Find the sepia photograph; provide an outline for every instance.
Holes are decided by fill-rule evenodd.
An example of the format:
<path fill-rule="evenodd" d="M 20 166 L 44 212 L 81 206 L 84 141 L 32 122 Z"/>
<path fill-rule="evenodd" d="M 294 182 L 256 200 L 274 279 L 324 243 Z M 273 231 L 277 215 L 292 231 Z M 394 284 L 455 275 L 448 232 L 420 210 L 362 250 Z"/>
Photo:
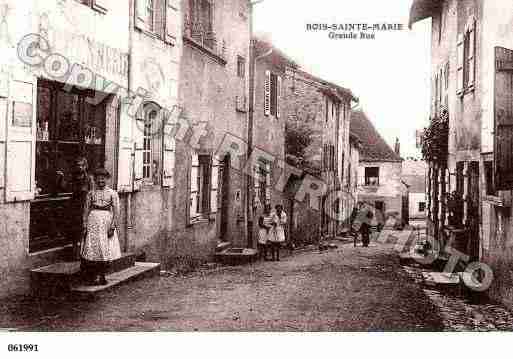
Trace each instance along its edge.
<path fill-rule="evenodd" d="M 206 352 L 201 356 L 243 355 L 250 347 L 275 352 L 265 340 L 283 340 L 282 350 L 321 334 L 338 333 L 339 344 L 357 337 L 362 347 L 379 333 L 393 340 L 418 340 L 418 345 L 450 333 L 471 343 L 493 333 L 505 335 L 513 330 L 513 188 L 513 0 L 79 0 L 0 0 L 0 337 L 2 358 L 28 353 L 60 357 L 49 338 L 70 344 L 70 351 L 100 350 L 99 340 L 117 332 L 129 345 L 144 345 L 144 334 L 163 335 L 155 344 L 179 340 L 178 334 L 230 334 L 232 343 L 248 332 L 239 349 Z M 216 347 L 216 336 L 203 342 L 186 336 L 187 347 Z M 45 332 L 45 337 L 24 337 Z M 321 350 L 311 355 L 332 355 Z"/>

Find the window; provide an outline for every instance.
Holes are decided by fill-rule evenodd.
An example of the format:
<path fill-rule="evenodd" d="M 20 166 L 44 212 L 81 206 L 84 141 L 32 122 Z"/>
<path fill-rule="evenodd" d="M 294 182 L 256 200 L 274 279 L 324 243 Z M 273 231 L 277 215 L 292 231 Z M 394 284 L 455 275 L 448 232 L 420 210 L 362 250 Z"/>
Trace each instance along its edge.
<path fill-rule="evenodd" d="M 163 137 L 163 131 L 160 120 L 161 108 L 156 104 L 151 102 L 145 104 L 143 118 L 137 120 L 137 127 L 135 135 L 137 137 L 136 142 L 136 165 L 135 177 L 136 181 L 141 181 L 145 184 L 151 184 L 156 185 L 161 183 L 161 166 L 163 162 L 163 153 L 162 149 Z"/>
<path fill-rule="evenodd" d="M 418 212 L 425 212 L 426 208 L 426 202 L 419 202 L 418 205 Z"/>
<path fill-rule="evenodd" d="M 174 24 L 177 20 L 172 7 L 166 5 L 166 0 L 135 0 L 136 8 L 135 27 L 167 42 L 170 40 L 167 35 L 175 30 Z"/>
<path fill-rule="evenodd" d="M 37 196 L 44 196 L 57 197 L 71 192 L 71 180 L 74 161 L 77 157 L 85 156 L 91 170 L 104 165 L 105 155 L 105 125 L 106 109 L 104 103 L 94 106 L 88 103 L 87 98 L 94 95 L 86 91 L 76 91 L 70 92 L 64 91 L 62 84 L 40 80 L 38 84 L 36 137 L 36 176 Z"/>
<path fill-rule="evenodd" d="M 379 184 L 379 167 L 366 167 L 365 170 L 365 185 L 368 186 L 378 186 Z"/>
<path fill-rule="evenodd" d="M 245 78 L 245 64 L 246 62 L 244 57 L 240 56 L 238 56 L 237 59 L 237 76 L 240 78 Z"/>
<path fill-rule="evenodd" d="M 209 48 L 213 50 L 215 43 L 215 37 L 213 23 L 213 4 L 211 0 L 189 0 L 189 14 L 190 22 L 189 26 L 192 30 L 191 36 L 197 41 Z"/>
<path fill-rule="evenodd" d="M 153 163 L 152 158 L 152 139 L 153 135 L 152 130 L 153 126 L 152 125 L 155 120 L 157 116 L 156 110 L 152 109 L 147 115 L 144 122 L 143 139 L 143 178 L 146 180 L 151 180 L 153 176 L 152 175 L 152 167 Z"/>
<path fill-rule="evenodd" d="M 218 189 L 219 162 L 210 155 L 193 153 L 191 160 L 190 181 L 190 203 L 189 207 L 190 215 L 190 224 L 202 219 L 208 219 L 209 215 L 217 212 L 218 203 L 217 199 Z"/>

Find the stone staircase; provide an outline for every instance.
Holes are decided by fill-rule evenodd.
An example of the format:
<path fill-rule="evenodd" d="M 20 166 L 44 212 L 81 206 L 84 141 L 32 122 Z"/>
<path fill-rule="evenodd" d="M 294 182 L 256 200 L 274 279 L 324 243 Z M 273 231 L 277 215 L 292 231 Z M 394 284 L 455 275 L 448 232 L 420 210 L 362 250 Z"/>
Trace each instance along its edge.
<path fill-rule="evenodd" d="M 129 253 L 124 253 L 121 258 L 112 262 L 107 271 L 106 279 L 109 282 L 105 285 L 94 286 L 85 284 L 82 279 L 80 269 L 80 262 L 61 262 L 34 269 L 30 271 L 30 280 L 32 293 L 37 296 L 46 297 L 61 294 L 69 294 L 89 296 L 94 296 L 124 283 L 144 277 L 156 275 L 160 272 L 160 263 L 137 262 L 135 254 Z"/>

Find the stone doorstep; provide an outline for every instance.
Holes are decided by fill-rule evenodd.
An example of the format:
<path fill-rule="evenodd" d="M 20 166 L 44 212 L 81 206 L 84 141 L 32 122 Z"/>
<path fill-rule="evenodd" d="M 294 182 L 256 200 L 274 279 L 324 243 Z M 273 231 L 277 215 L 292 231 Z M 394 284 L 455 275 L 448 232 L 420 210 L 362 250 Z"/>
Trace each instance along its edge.
<path fill-rule="evenodd" d="M 60 262 L 31 270 L 31 277 L 35 279 L 39 279 L 51 277 L 63 278 L 71 278 L 77 276 L 80 272 L 80 261 L 75 261 L 73 262 Z M 135 262 L 135 254 L 129 253 L 123 253 L 121 257 L 111 263 L 107 272 L 109 274 L 120 271 L 133 266 Z"/>
<path fill-rule="evenodd" d="M 107 275 L 106 278 L 108 282 L 106 285 L 93 286 L 80 284 L 72 285 L 70 291 L 76 294 L 88 294 L 92 295 L 101 293 L 109 289 L 132 280 L 138 279 L 146 275 L 148 276 L 160 273 L 160 263 L 140 262 L 135 262 L 134 266 Z"/>

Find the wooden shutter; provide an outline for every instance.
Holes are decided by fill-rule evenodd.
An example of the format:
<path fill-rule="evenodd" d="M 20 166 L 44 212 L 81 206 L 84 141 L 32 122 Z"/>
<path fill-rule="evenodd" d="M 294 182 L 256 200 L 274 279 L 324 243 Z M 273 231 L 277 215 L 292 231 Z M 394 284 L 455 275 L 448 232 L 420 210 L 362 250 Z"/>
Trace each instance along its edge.
<path fill-rule="evenodd" d="M 271 203 L 271 174 L 272 176 L 271 169 L 271 165 L 270 163 L 266 163 L 265 166 L 266 183 L 265 196 L 265 201 L 266 205 L 270 205 Z"/>
<path fill-rule="evenodd" d="M 464 88 L 464 38 L 463 34 L 458 34 L 457 43 L 457 94 L 462 96 Z"/>
<path fill-rule="evenodd" d="M 7 107 L 8 114 L 7 116 L 6 161 L 5 200 L 9 202 L 26 201 L 34 198 L 35 186 L 35 129 L 37 86 L 32 80 L 22 81 L 14 80 L 10 82 L 10 96 Z"/>
<path fill-rule="evenodd" d="M 217 213 L 218 205 L 218 201 L 219 179 L 219 171 L 220 163 L 219 159 L 214 155 L 212 159 L 211 172 L 211 177 L 210 210 L 211 213 Z"/>
<path fill-rule="evenodd" d="M 135 23 L 135 27 L 139 29 L 144 31 L 148 31 L 149 29 L 149 25 L 147 22 L 147 13 L 146 4 L 147 0 L 135 0 L 135 17 L 134 21 Z"/>
<path fill-rule="evenodd" d="M 0 97 L 0 189 L 3 189 L 5 186 L 5 169 L 6 139 L 6 135 L 5 131 L 7 123 L 8 105 L 8 99 Z M 2 202 L 1 198 L 0 202 Z"/>
<path fill-rule="evenodd" d="M 281 105 L 282 85 L 282 78 L 281 76 L 277 76 L 277 80 L 276 103 L 276 117 L 279 118 L 280 118 L 281 110 Z"/>
<path fill-rule="evenodd" d="M 153 0 L 154 10 L 154 31 L 156 35 L 160 38 L 164 40 L 166 32 L 166 0 Z"/>
<path fill-rule="evenodd" d="M 265 73 L 264 98 L 264 112 L 266 116 L 269 116 L 271 111 L 271 73 L 268 69 Z"/>
<path fill-rule="evenodd" d="M 512 99 L 513 89 L 513 50 L 497 47 L 495 49 L 495 61 L 496 65 L 495 84 L 495 165 L 496 176 L 495 181 L 497 190 L 509 190 L 513 189 L 513 103 Z"/>
<path fill-rule="evenodd" d="M 166 0 L 166 10 L 165 37 L 165 41 L 170 44 L 175 45 L 177 40 L 181 35 L 181 23 L 179 7 L 180 3 L 179 0 Z"/>
<path fill-rule="evenodd" d="M 164 132 L 163 161 L 163 179 L 162 183 L 164 187 L 169 187 L 174 188 L 174 175 L 175 165 L 176 143 L 176 139 L 171 135 L 174 125 L 166 123 Z"/>
<path fill-rule="evenodd" d="M 132 119 L 127 115 L 127 111 L 126 107 L 130 104 L 122 104 L 120 112 L 118 156 L 118 173 L 117 192 L 132 192 L 133 170 L 133 159 L 132 157 L 134 148 L 132 134 Z"/>
<path fill-rule="evenodd" d="M 106 12 L 107 14 L 107 6 L 108 0 L 93 0 L 93 8 L 98 11 L 105 14 Z"/>
<path fill-rule="evenodd" d="M 199 185 L 198 181 L 199 167 L 199 158 L 197 154 L 193 152 L 191 162 L 190 179 L 189 183 L 190 185 L 189 189 L 190 195 L 190 206 L 189 210 L 190 214 L 190 219 L 191 221 L 197 218 L 200 214 L 196 211 L 198 203 Z"/>
<path fill-rule="evenodd" d="M 143 172 L 143 165 L 144 135 L 144 127 L 145 123 L 143 118 L 138 117 L 134 122 L 133 120 L 134 126 L 133 132 L 134 146 L 134 180 L 133 187 L 135 191 L 140 190 L 142 186 L 144 177 Z"/>
<path fill-rule="evenodd" d="M 468 33 L 469 39 L 468 64 L 468 85 L 469 87 L 474 85 L 475 77 L 475 48 L 476 42 L 475 25 L 476 23 L 474 19 L 472 19 L 469 28 Z"/>

